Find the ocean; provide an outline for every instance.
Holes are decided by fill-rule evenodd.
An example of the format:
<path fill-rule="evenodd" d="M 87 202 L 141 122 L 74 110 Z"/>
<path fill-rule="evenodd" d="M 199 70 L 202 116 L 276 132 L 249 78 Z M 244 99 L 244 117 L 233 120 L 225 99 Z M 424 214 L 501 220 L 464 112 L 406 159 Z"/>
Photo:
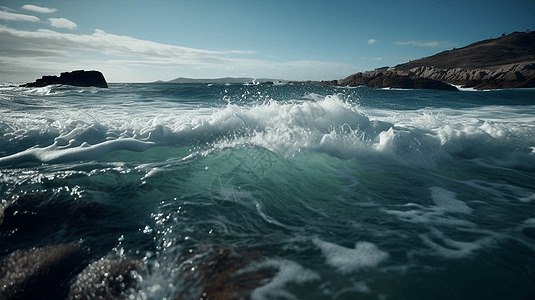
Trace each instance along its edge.
<path fill-rule="evenodd" d="M 238 299 L 535 299 L 535 89 L 480 91 L 401 90 L 277 84 L 111 84 L 109 89 L 62 86 L 23 88 L 8 84 L 0 84 L 0 189 L 5 223 L 0 226 L 0 258 L 6 259 L 13 253 L 55 245 L 74 244 L 85 249 L 84 266 L 104 258 L 118 257 L 138 262 L 134 283 L 127 293 L 133 299 L 224 299 L 206 292 L 218 281 Z M 73 272 L 63 284 L 68 285 L 77 278 Z M 220 266 L 217 275 L 211 266 Z"/>

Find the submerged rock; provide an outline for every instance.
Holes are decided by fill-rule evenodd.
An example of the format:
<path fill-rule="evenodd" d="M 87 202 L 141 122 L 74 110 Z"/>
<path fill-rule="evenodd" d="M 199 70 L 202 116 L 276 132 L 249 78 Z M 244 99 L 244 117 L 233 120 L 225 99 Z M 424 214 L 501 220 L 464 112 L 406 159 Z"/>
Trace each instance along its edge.
<path fill-rule="evenodd" d="M 122 258 L 118 259 L 103 258 L 87 265 L 89 252 L 77 245 L 71 244 L 59 244 L 25 250 L 17 250 L 0 261 L 0 299 L 124 299 L 128 299 L 127 291 L 135 285 L 135 272 L 140 262 Z M 70 284 L 75 276 L 74 282 Z"/>
<path fill-rule="evenodd" d="M 72 273 L 77 271 L 77 265 L 80 260 L 81 249 L 75 245 L 61 244 L 59 245 L 51 245 L 40 248 L 27 250 L 18 250 L 12 253 L 0 261 L 0 299 L 61 299 L 65 297 L 64 291 Z"/>
<path fill-rule="evenodd" d="M 75 282 L 71 285 L 68 300 L 81 299 L 128 299 L 128 290 L 135 284 L 135 273 L 141 262 L 124 259 L 114 259 L 102 258 L 90 264 L 77 276 Z"/>
<path fill-rule="evenodd" d="M 250 298 L 251 293 L 258 287 L 262 285 L 266 280 L 270 280 L 276 273 L 274 269 L 266 269 L 243 273 L 238 272 L 247 266 L 252 262 L 261 260 L 263 256 L 258 252 L 246 249 L 231 249 L 224 247 L 217 252 L 198 267 L 199 272 L 202 274 L 202 282 L 203 290 L 200 296 L 209 299 L 219 300 L 242 299 Z"/>
<path fill-rule="evenodd" d="M 38 79 L 34 82 L 21 85 L 21 87 L 42 87 L 55 84 L 59 84 L 75 86 L 86 87 L 93 87 L 108 88 L 107 83 L 102 73 L 98 71 L 92 70 L 90 71 L 78 70 L 71 72 L 65 72 L 60 74 L 60 77 L 54 76 L 44 76 L 40 79 Z"/>
<path fill-rule="evenodd" d="M 160 257 L 158 264 L 174 270 L 170 273 L 179 274 L 173 283 L 178 289 L 171 298 L 175 300 L 194 299 L 228 300 L 251 299 L 251 295 L 255 289 L 264 285 L 271 281 L 278 271 L 276 267 L 266 266 L 253 269 L 246 268 L 265 260 L 260 251 L 241 247 L 237 248 L 204 246 L 199 249 L 180 255 L 180 259 L 173 255 Z M 151 268 L 142 268 L 140 275 L 145 276 L 151 272 Z"/>
<path fill-rule="evenodd" d="M 4 255 L 21 248 L 34 247 L 39 247 L 50 244 L 55 244 L 75 242 L 83 238 L 86 242 L 97 244 L 92 246 L 93 250 L 106 251 L 115 241 L 104 242 L 101 232 L 94 226 L 103 226 L 102 220 L 110 214 L 103 205 L 96 202 L 89 201 L 90 196 L 75 200 L 68 192 L 62 192 L 42 191 L 44 192 L 24 193 L 14 196 L 9 200 L 0 205 L 0 244 L 5 243 L 0 249 L 0 255 Z"/>
<path fill-rule="evenodd" d="M 2 226 L 4 219 L 5 210 L 10 206 L 11 202 L 11 201 L 2 200 L 0 203 L 0 226 Z"/>

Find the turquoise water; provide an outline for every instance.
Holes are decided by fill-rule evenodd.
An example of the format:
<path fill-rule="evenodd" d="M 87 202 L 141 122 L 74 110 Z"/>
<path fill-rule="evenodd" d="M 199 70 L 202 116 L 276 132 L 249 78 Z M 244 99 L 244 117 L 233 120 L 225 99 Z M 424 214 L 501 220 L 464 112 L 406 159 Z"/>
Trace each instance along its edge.
<path fill-rule="evenodd" d="M 254 299 L 534 299 L 535 289 L 535 90 L 468 91 L 392 90 L 283 85 L 131 84 L 111 84 L 109 89 L 56 86 L 28 89 L 6 85 L 0 86 L 0 191 L 4 202 L 32 194 L 41 199 L 38 204 L 21 206 L 19 214 L 26 216 L 16 228 L 1 228 L 0 257 L 19 249 L 55 244 L 79 242 L 90 248 L 94 259 L 113 253 L 144 261 L 134 296 L 160 299 L 197 290 L 200 282 L 183 278 L 183 273 L 200 267 L 202 259 L 187 258 L 188 253 L 221 247 L 247 252 L 259 251 L 262 257 L 247 265 L 248 270 L 273 269 L 275 273 L 250 295 Z"/>

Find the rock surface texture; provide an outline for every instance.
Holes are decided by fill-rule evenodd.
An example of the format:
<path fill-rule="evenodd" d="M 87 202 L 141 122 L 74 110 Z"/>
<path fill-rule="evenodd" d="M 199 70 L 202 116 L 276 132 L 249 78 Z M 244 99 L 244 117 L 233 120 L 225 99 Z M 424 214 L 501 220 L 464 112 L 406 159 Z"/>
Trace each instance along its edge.
<path fill-rule="evenodd" d="M 58 245 L 50 245 L 40 248 L 35 248 L 28 250 L 17 250 L 1 260 L 0 261 L 0 299 L 59 299 L 63 298 L 62 289 L 63 291 L 72 271 L 77 269 L 77 263 L 81 260 L 79 247 L 72 245 L 60 244 Z"/>
<path fill-rule="evenodd" d="M 366 74 L 360 73 L 352 75 L 338 82 L 340 86 L 359 86 L 363 85 L 374 88 L 388 88 L 411 89 L 430 89 L 452 91 L 457 91 L 457 88 L 449 84 L 439 81 L 413 75 L 399 74 L 397 72 L 388 71 L 384 72 L 374 72 Z"/>
<path fill-rule="evenodd" d="M 436 80 L 465 87 L 470 87 L 478 89 L 527 88 L 535 88 L 535 32 L 515 32 L 498 38 L 477 42 L 462 48 L 442 52 L 435 55 L 398 65 L 390 70 L 400 75 L 415 76 Z"/>
<path fill-rule="evenodd" d="M 457 90 L 450 85 L 457 85 L 467 88 L 474 88 L 479 90 L 513 88 L 535 88 L 535 32 L 515 32 L 498 38 L 474 43 L 462 48 L 444 51 L 435 55 L 401 64 L 393 68 L 382 68 L 370 73 L 357 73 L 339 81 L 338 84 L 342 86 L 355 86 L 364 85 L 375 88 L 389 87 L 394 88 Z"/>
<path fill-rule="evenodd" d="M 443 69 L 432 66 L 422 66 L 411 69 L 408 71 L 401 71 L 394 68 L 391 71 L 401 75 L 416 76 L 423 78 L 435 80 L 461 86 L 468 88 L 474 88 L 479 90 L 513 88 L 531 88 L 535 87 L 535 62 L 529 63 L 515 63 L 494 68 L 470 69 L 461 68 Z"/>
<path fill-rule="evenodd" d="M 21 87 L 42 87 L 55 84 L 59 84 L 75 86 L 86 87 L 93 87 L 108 88 L 107 83 L 102 73 L 98 71 L 92 70 L 91 71 L 77 70 L 77 71 L 61 73 L 59 77 L 55 76 L 44 76 L 40 79 L 38 79 L 34 82 L 21 85 Z"/>

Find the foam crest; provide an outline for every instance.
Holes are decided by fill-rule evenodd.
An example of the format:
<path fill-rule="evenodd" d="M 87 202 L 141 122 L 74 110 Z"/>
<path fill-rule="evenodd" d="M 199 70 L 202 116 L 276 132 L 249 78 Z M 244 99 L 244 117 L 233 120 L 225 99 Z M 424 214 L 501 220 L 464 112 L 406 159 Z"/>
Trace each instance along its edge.
<path fill-rule="evenodd" d="M 355 249 L 348 248 L 324 241 L 316 237 L 311 241 L 319 248 L 320 248 L 323 254 L 326 258 L 327 264 L 337 269 L 341 273 L 345 274 L 357 271 L 363 268 L 368 268 L 377 267 L 382 262 L 389 258 L 389 254 L 379 249 L 374 244 L 363 241 L 356 242 Z"/>
<path fill-rule="evenodd" d="M 463 115 L 451 117 L 447 111 L 434 113 L 423 110 L 416 112 L 401 112 L 389 117 L 380 116 L 373 119 L 364 113 L 358 104 L 342 101 L 340 95 L 321 96 L 312 93 L 305 95 L 305 101 L 281 101 L 269 100 L 241 105 L 229 104 L 208 114 L 204 108 L 193 113 L 167 114 L 149 113 L 132 116 L 109 113 L 99 115 L 92 111 L 68 111 L 55 115 L 13 115 L 0 121 L 0 142 L 4 142 L 2 165 L 11 164 L 9 156 L 18 155 L 13 161 L 23 162 L 22 156 L 38 162 L 67 161 L 59 156 L 78 158 L 82 155 L 72 155 L 77 151 L 89 154 L 84 148 L 91 147 L 100 151 L 117 147 L 93 147 L 99 144 L 124 139 L 132 139 L 142 142 L 149 142 L 156 146 L 166 145 L 177 146 L 199 145 L 209 153 L 227 148 L 265 148 L 282 156 L 291 158 L 303 151 L 316 151 L 343 158 L 352 158 L 362 156 L 389 157 L 402 163 L 428 168 L 434 167 L 437 161 L 456 155 L 464 157 L 492 159 L 494 165 L 508 166 L 521 164 L 530 167 L 535 166 L 535 157 L 532 149 L 535 145 L 534 127 L 528 123 L 509 123 L 472 119 L 466 120 Z M 104 152 L 96 152 L 88 157 L 96 157 Z M 116 145 L 128 145 L 122 142 Z"/>
<path fill-rule="evenodd" d="M 435 204 L 442 209 L 447 212 L 467 214 L 472 214 L 472 209 L 466 205 L 466 203 L 456 199 L 456 193 L 452 192 L 439 187 L 430 187 L 431 193 L 431 197 Z"/>
<path fill-rule="evenodd" d="M 154 143 L 141 141 L 127 138 L 129 139 L 121 139 L 103 142 L 96 145 L 90 145 L 86 143 L 82 143 L 80 146 L 73 148 L 61 149 L 54 145 L 43 148 L 34 148 L 26 150 L 10 156 L 0 158 L 0 166 L 13 165 L 30 162 L 47 163 L 60 163 L 77 161 L 92 160 L 97 159 L 103 155 L 118 150 L 126 150 L 138 152 L 144 151 L 154 146 Z"/>
<path fill-rule="evenodd" d="M 318 102 L 284 103 L 273 101 L 250 107 L 239 107 L 231 105 L 227 106 L 221 113 L 213 115 L 210 121 L 211 127 L 225 128 L 225 124 L 231 121 L 239 125 L 232 127 L 236 130 L 233 136 L 215 142 L 214 147 L 218 148 L 247 146 L 252 147 L 263 147 L 286 157 L 291 157 L 304 150 L 337 151 L 339 145 L 343 145 L 347 148 L 356 145 L 361 145 L 363 140 L 362 130 L 370 127 L 371 123 L 368 117 L 358 111 L 357 107 L 342 102 L 337 95 L 329 96 Z M 235 134 L 239 128 L 243 128 L 242 132 Z"/>
<path fill-rule="evenodd" d="M 254 263 L 236 273 L 239 274 L 256 271 L 263 269 L 278 269 L 278 271 L 273 279 L 268 283 L 255 289 L 251 294 L 251 299 L 256 300 L 271 299 L 280 298 L 293 299 L 296 297 L 286 290 L 285 289 L 286 285 L 293 283 L 302 284 L 308 282 L 320 280 L 322 278 L 316 273 L 303 267 L 299 264 L 295 262 L 287 260 L 282 260 L 270 259 L 258 263 Z"/>
<path fill-rule="evenodd" d="M 434 254 L 450 259 L 461 259 L 472 255 L 479 250 L 490 247 L 496 243 L 495 237 L 487 236 L 489 237 L 483 237 L 471 242 L 461 242 L 447 237 L 441 232 L 435 229 L 434 228 L 430 234 L 419 235 L 423 242 L 423 243 L 435 251 Z M 440 243 L 434 241 L 433 239 L 439 239 Z"/>
<path fill-rule="evenodd" d="M 487 156 L 499 158 L 505 158 L 511 155 L 511 149 L 515 152 L 530 153 L 527 150 L 535 141 L 531 132 L 535 128 L 528 124 L 523 125 L 521 124 L 499 123 L 495 122 L 474 120 L 473 122 L 465 123 L 455 123 L 433 130 L 436 135 L 440 140 L 442 146 L 449 154 L 460 154 L 472 156 Z"/>
<path fill-rule="evenodd" d="M 457 199 L 455 193 L 437 186 L 429 188 L 431 198 L 435 205 L 436 206 L 426 206 L 410 203 L 402 206 L 403 210 L 388 209 L 384 211 L 388 214 L 397 216 L 400 220 L 417 224 L 434 225 L 472 228 L 476 226 L 475 224 L 469 221 L 451 216 L 447 216 L 447 214 L 457 214 L 470 215 L 473 210 L 464 202 Z"/>

